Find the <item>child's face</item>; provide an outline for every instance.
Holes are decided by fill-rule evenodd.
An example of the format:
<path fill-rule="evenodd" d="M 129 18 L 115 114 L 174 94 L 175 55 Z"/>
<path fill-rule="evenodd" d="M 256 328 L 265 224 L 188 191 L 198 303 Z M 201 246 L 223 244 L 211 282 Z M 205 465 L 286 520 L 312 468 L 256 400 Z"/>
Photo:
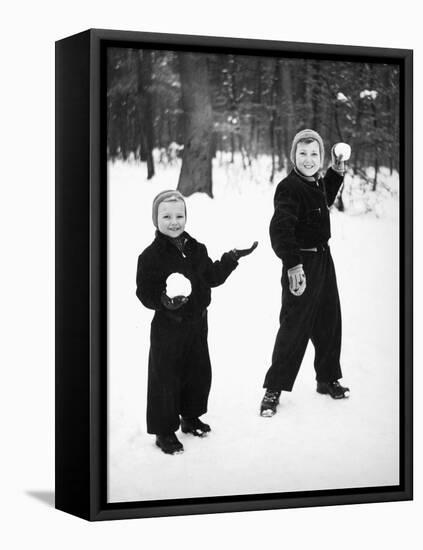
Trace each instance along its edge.
<path fill-rule="evenodd" d="M 303 175 L 308 176 L 312 176 L 319 170 L 321 161 L 320 156 L 320 150 L 319 145 L 317 141 L 313 141 L 309 143 L 301 142 L 297 143 L 295 158 L 297 168 Z"/>
<path fill-rule="evenodd" d="M 175 238 L 181 235 L 184 231 L 186 222 L 185 207 L 184 203 L 181 201 L 164 201 L 159 204 L 158 211 L 158 228 L 161 233 L 170 237 Z"/>

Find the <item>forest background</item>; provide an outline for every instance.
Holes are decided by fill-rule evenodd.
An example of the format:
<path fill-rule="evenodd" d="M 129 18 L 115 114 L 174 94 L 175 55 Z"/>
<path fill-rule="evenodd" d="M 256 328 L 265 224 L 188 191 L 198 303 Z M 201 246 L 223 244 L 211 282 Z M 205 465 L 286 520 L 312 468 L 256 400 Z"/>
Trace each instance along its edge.
<path fill-rule="evenodd" d="M 272 183 L 289 165 L 290 144 L 296 132 L 307 127 L 317 130 L 327 145 L 342 141 L 351 144 L 353 153 L 348 166 L 358 178 L 362 189 L 373 192 L 377 189 L 381 167 L 388 168 L 390 175 L 399 168 L 399 70 L 398 65 L 225 54 L 213 54 L 122 48 L 110 48 L 108 54 L 108 159 L 113 161 L 133 159 L 146 162 L 148 180 L 154 177 L 157 164 L 173 164 L 178 156 L 183 159 L 177 188 L 186 196 L 199 191 L 213 196 L 212 160 L 218 157 L 220 162 L 233 164 L 238 155 L 245 171 L 262 175 L 262 170 L 255 170 L 258 160 L 266 154 L 269 158 L 266 180 Z M 341 193 L 337 202 L 338 209 L 344 209 Z M 331 155 L 326 151 L 326 164 Z"/>

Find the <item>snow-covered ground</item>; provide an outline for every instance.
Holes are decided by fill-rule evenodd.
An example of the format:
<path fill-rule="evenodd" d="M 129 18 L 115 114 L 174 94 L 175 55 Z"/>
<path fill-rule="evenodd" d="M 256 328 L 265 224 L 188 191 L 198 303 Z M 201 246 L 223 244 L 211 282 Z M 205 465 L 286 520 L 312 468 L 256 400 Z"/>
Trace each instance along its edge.
<path fill-rule="evenodd" d="M 206 420 L 213 430 L 207 438 L 200 439 L 177 432 L 186 452 L 176 456 L 165 455 L 154 445 L 154 436 L 146 434 L 145 419 L 149 327 L 153 312 L 144 308 L 134 294 L 137 256 L 155 237 L 150 213 L 152 200 L 160 190 L 176 188 L 179 166 L 158 167 L 158 176 L 147 182 L 145 165 L 136 163 L 109 164 L 108 201 L 108 498 L 109 502 L 394 485 L 399 483 L 399 342 L 398 203 L 396 194 L 380 192 L 374 213 L 363 214 L 368 208 L 355 201 L 348 213 L 333 212 L 331 248 L 336 267 L 343 314 L 343 380 L 351 389 L 351 399 L 338 401 L 315 393 L 313 350 L 310 345 L 292 393 L 283 393 L 278 414 L 270 419 L 260 417 L 258 411 L 263 392 L 262 383 L 269 364 L 277 328 L 281 297 L 280 280 L 281 265 L 271 249 L 268 236 L 274 189 L 265 178 L 251 176 L 236 166 L 216 162 L 214 169 L 214 199 L 198 193 L 187 199 L 188 216 L 186 230 L 207 246 L 210 256 L 215 259 L 232 247 L 246 247 L 257 239 L 260 245 L 252 255 L 242 259 L 239 266 L 224 285 L 214 290 L 209 311 L 209 344 L 213 370 L 213 381 Z M 384 180 L 391 188 L 398 189 L 398 179 L 385 174 Z"/>

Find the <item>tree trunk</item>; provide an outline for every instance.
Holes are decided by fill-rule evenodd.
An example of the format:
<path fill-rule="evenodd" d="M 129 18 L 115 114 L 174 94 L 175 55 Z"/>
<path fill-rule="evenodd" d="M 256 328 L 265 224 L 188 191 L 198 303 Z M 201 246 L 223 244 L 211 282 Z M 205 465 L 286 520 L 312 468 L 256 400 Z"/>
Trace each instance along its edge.
<path fill-rule="evenodd" d="M 270 182 L 273 183 L 276 169 L 276 133 L 275 124 L 277 116 L 277 110 L 278 108 L 276 104 L 277 100 L 277 90 L 280 84 L 279 79 L 278 62 L 276 59 L 275 61 L 273 79 L 271 90 L 271 98 L 270 96 L 271 110 L 269 128 L 269 139 L 271 151 L 272 165 L 270 178 Z"/>
<path fill-rule="evenodd" d="M 379 163 L 377 154 L 377 150 L 375 153 L 374 166 L 375 164 L 374 169 L 375 169 L 374 178 L 372 186 L 372 191 L 376 191 L 377 187 L 377 177 L 379 169 Z"/>
<path fill-rule="evenodd" d="M 241 153 L 243 165 L 244 170 L 248 168 L 246 167 L 251 167 L 252 163 L 250 155 L 244 143 L 244 139 L 242 135 L 243 134 L 239 134 L 239 146 Z"/>
<path fill-rule="evenodd" d="M 179 56 L 181 83 L 182 101 L 185 119 L 183 160 L 177 189 L 186 197 L 196 192 L 203 192 L 212 197 L 212 146 L 211 139 L 213 128 L 213 123 L 208 74 L 207 59 L 204 54 L 181 53 Z"/>
<path fill-rule="evenodd" d="M 305 127 L 309 128 L 313 127 L 313 98 L 314 78 L 314 74 L 313 61 L 309 60 L 306 60 L 305 65 L 306 76 L 305 79 L 305 107 L 304 112 Z"/>
<path fill-rule="evenodd" d="M 371 108 L 373 120 L 374 138 L 374 158 L 375 172 L 373 186 L 373 191 L 375 191 L 377 187 L 377 178 L 379 167 L 379 153 L 378 140 L 379 142 L 378 130 L 379 126 L 378 121 L 378 112 L 375 104 L 376 98 L 371 101 Z M 372 91 L 374 89 L 373 74 L 370 82 Z"/>
<path fill-rule="evenodd" d="M 230 163 L 232 164 L 234 163 L 235 147 L 235 138 L 233 130 L 230 135 L 231 153 L 231 158 Z"/>
<path fill-rule="evenodd" d="M 141 135 L 140 145 L 141 147 L 141 158 L 147 162 L 147 179 L 151 179 L 155 174 L 153 157 L 152 153 L 154 144 L 153 127 L 153 116 L 152 85 L 152 52 L 148 50 L 137 51 L 137 86 L 138 110 L 140 119 Z"/>
<path fill-rule="evenodd" d="M 271 150 L 271 157 L 272 161 L 271 170 L 271 174 L 269 180 L 273 184 L 276 169 L 275 152 L 275 109 L 272 109 L 272 111 L 269 128 L 269 138 Z"/>
<path fill-rule="evenodd" d="M 251 149 L 253 157 L 257 159 L 260 152 L 261 126 L 260 122 L 262 109 L 262 60 L 260 56 L 258 56 L 256 61 L 254 83 L 255 83 L 253 99 L 254 108 L 254 112 L 251 130 Z"/>
<path fill-rule="evenodd" d="M 283 100 L 284 112 L 281 114 L 284 121 L 284 136 L 285 150 L 283 153 L 284 157 L 289 159 L 290 153 L 289 147 L 292 142 L 295 133 L 294 124 L 295 115 L 294 110 L 294 103 L 293 98 L 291 65 L 289 60 L 280 60 L 279 65 L 280 70 L 281 92 Z"/>
<path fill-rule="evenodd" d="M 280 114 L 278 120 L 279 127 L 276 133 L 276 146 L 279 153 L 278 160 L 278 170 L 281 171 L 285 168 L 285 163 L 286 157 L 285 152 L 286 148 L 285 143 L 283 136 L 283 132 L 282 121 Z"/>
<path fill-rule="evenodd" d="M 321 61 L 315 61 L 313 64 L 314 68 L 313 72 L 312 89 L 312 128 L 321 134 L 322 133 L 321 124 L 321 86 L 320 77 L 321 65 Z"/>
<path fill-rule="evenodd" d="M 336 102 L 334 112 L 336 129 L 338 138 L 338 140 L 342 142 L 344 141 L 342 132 L 339 120 L 339 106 Z"/>

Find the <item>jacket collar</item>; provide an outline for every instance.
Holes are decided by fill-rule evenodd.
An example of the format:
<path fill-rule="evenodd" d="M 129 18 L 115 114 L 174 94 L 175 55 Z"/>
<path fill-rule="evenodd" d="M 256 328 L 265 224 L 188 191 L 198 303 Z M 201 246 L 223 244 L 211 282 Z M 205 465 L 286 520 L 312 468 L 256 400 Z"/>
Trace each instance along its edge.
<path fill-rule="evenodd" d="M 171 246 L 171 247 L 175 246 L 171 241 L 171 237 L 166 236 L 157 229 L 156 230 L 155 234 L 156 240 L 161 246 Z M 187 239 L 187 243 L 194 240 L 185 230 L 181 235 L 180 237 Z"/>
<path fill-rule="evenodd" d="M 296 167 L 294 167 L 291 172 L 291 174 L 295 174 L 300 180 L 313 187 L 321 187 L 321 176 L 319 171 L 317 172 L 313 178 L 314 179 L 310 179 L 306 177 L 299 172 Z"/>

